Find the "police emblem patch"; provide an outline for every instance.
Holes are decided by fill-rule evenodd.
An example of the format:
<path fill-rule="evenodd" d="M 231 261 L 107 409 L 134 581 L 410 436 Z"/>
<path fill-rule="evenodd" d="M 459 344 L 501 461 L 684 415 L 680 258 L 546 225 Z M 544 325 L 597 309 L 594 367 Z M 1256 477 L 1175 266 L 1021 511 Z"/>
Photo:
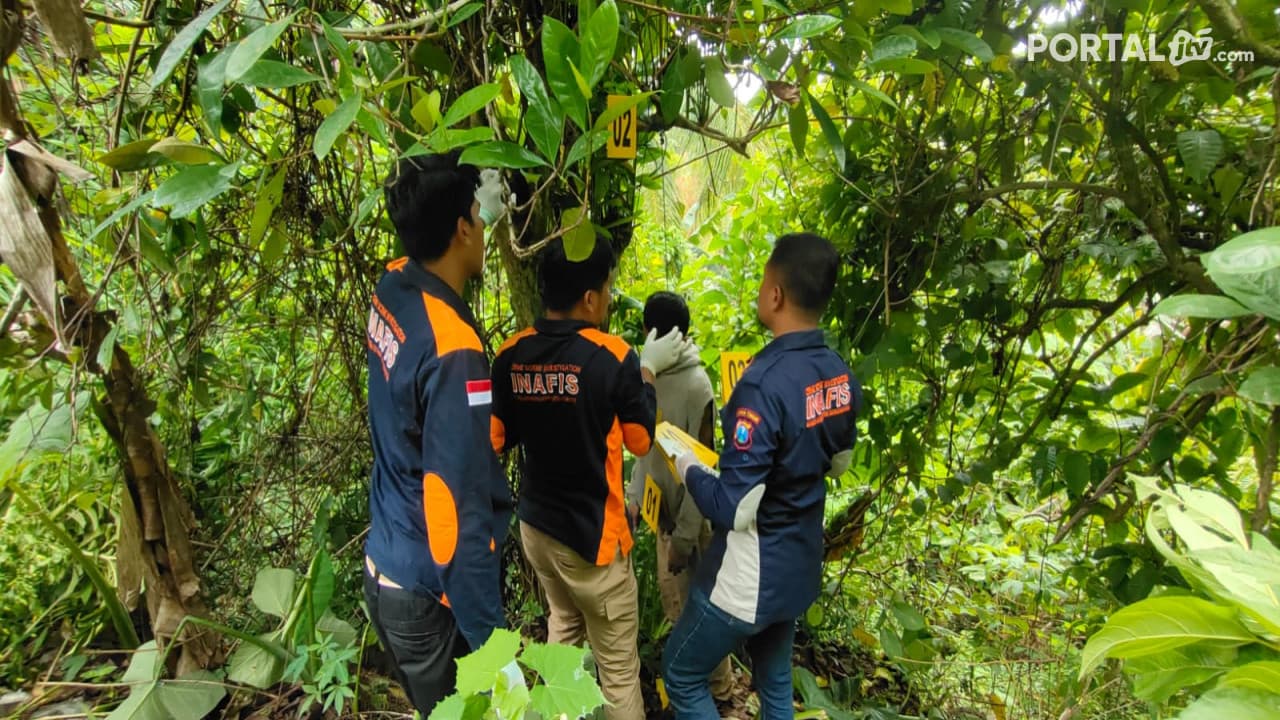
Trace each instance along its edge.
<path fill-rule="evenodd" d="M 745 450 L 750 448 L 753 438 L 754 426 L 749 420 L 743 419 L 739 419 L 736 425 L 733 438 L 735 448 L 739 450 Z"/>

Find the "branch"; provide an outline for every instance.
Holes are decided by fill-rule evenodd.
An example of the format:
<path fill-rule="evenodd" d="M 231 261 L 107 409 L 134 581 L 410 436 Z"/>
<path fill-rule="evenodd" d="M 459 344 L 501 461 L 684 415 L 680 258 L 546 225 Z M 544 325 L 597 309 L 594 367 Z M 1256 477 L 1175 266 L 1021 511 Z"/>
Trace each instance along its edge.
<path fill-rule="evenodd" d="M 82 10 L 84 16 L 89 19 L 94 20 L 108 24 L 138 29 L 148 29 L 153 26 L 151 22 L 144 19 L 140 20 L 116 17 L 105 13 L 100 13 L 86 9 Z"/>
<path fill-rule="evenodd" d="M 1215 29 L 1223 31 L 1235 45 L 1254 52 L 1256 60 L 1269 65 L 1280 65 L 1280 49 L 1261 42 L 1252 37 L 1235 8 L 1226 0 L 1199 0 L 1199 5 L 1208 17 Z"/>
<path fill-rule="evenodd" d="M 1252 531 L 1260 533 L 1265 532 L 1270 522 L 1270 502 L 1274 487 L 1274 479 L 1277 469 L 1277 456 L 1280 451 L 1280 407 L 1275 407 L 1264 430 L 1264 440 L 1255 455 L 1259 477 L 1255 508 L 1252 519 Z"/>
<path fill-rule="evenodd" d="M 454 13 L 470 2 L 470 0 L 456 0 L 445 7 L 412 20 L 394 23 L 384 24 L 366 28 L 335 28 L 338 34 L 346 38 L 366 40 L 369 36 L 390 33 L 398 33 L 408 30 L 414 30 L 420 28 L 428 28 L 443 18 Z M 318 32 L 322 32 L 323 28 L 317 25 L 310 28 Z"/>
<path fill-rule="evenodd" d="M 1110 186 L 1078 182 L 1054 180 L 1026 181 L 1009 183 L 986 190 L 973 196 L 971 202 L 980 203 L 1008 193 L 1029 190 L 1067 190 L 1110 197 L 1122 198 L 1121 192 L 1115 188 Z"/>
<path fill-rule="evenodd" d="M 0 319 L 0 338 L 4 337 L 8 334 L 8 330 L 27 301 L 28 297 L 24 288 L 18 287 L 16 292 L 6 310 L 2 319 Z"/>

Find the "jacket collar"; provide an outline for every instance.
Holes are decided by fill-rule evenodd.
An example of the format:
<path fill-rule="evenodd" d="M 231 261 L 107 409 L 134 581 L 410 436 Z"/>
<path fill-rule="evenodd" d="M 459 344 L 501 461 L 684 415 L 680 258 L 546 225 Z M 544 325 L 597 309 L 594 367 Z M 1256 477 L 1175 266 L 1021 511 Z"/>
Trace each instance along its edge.
<path fill-rule="evenodd" d="M 534 328 L 539 334 L 556 335 L 571 335 L 576 334 L 582 329 L 594 327 L 591 323 L 582 320 L 570 319 L 553 319 L 542 317 L 535 320 Z"/>
<path fill-rule="evenodd" d="M 776 337 L 757 354 L 756 358 L 763 358 L 789 351 L 804 349 L 825 347 L 824 335 L 822 329 L 814 329 L 805 331 L 792 332 Z"/>

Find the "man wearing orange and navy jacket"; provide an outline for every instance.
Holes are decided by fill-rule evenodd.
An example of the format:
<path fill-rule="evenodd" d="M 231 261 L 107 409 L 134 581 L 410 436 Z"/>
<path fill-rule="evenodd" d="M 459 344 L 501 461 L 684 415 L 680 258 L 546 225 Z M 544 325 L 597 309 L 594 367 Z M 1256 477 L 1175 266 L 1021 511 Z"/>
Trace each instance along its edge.
<path fill-rule="evenodd" d="M 652 377 L 677 361 L 686 343 L 677 329 L 660 339 L 651 334 L 640 357 L 622 339 L 599 330 L 607 321 L 614 256 L 608 243 L 598 240 L 588 259 L 569 261 L 558 238 L 543 252 L 539 279 L 546 316 L 505 343 L 494 360 L 492 441 L 499 453 L 520 444 L 525 448 L 526 462 L 518 506 L 524 550 L 548 598 L 548 641 L 577 645 L 588 639 L 597 665 L 607 720 L 641 720 L 644 716 L 637 649 L 638 594 L 629 556 L 633 543 L 625 506 L 622 459 L 623 446 L 638 456 L 650 452 L 657 409 Z"/>
<path fill-rule="evenodd" d="M 499 592 L 500 549 L 507 533 L 512 504 L 504 473 L 489 443 L 491 393 L 489 368 L 473 315 L 461 297 L 466 282 L 482 273 L 484 258 L 484 229 L 504 212 L 502 184 L 495 171 L 457 164 L 458 153 L 413 157 L 400 161 L 385 189 L 388 212 L 406 256 L 389 264 L 372 297 L 367 336 L 369 371 L 368 404 L 374 459 L 370 491 L 371 524 L 366 546 L 364 593 L 375 632 L 394 661 L 396 676 L 422 717 L 455 688 L 456 659 L 482 646 L 494 628 L 506 625 Z"/>

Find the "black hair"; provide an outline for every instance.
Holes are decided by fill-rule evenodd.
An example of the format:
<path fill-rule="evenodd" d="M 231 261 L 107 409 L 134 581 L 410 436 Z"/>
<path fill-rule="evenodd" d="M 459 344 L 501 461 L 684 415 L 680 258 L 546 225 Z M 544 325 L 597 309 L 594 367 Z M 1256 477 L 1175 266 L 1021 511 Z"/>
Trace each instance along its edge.
<path fill-rule="evenodd" d="M 683 297 L 675 293 L 667 291 L 659 291 L 650 295 L 646 301 L 643 311 L 643 325 L 650 330 L 656 330 L 658 336 L 664 336 L 673 328 L 678 328 L 683 335 L 688 335 L 690 323 L 690 312 L 687 304 Z"/>
<path fill-rule="evenodd" d="M 416 261 L 436 260 L 447 252 L 459 218 L 472 222 L 471 210 L 479 180 L 479 169 L 473 166 L 459 163 L 460 150 L 444 154 L 423 155 L 401 158 L 384 185 L 387 213 L 395 228 L 404 253 Z"/>
<path fill-rule="evenodd" d="M 833 294 L 840 258 L 828 239 L 812 233 L 785 234 L 778 239 L 767 264 L 779 274 L 780 282 L 789 301 L 815 316 L 821 316 Z"/>
<path fill-rule="evenodd" d="M 542 252 L 539 271 L 539 286 L 543 306 L 548 311 L 563 312 L 572 308 L 588 290 L 601 290 L 608 280 L 615 264 L 614 253 L 608 241 L 598 236 L 590 255 L 582 261 L 571 261 L 566 256 L 562 238 L 556 238 Z"/>

